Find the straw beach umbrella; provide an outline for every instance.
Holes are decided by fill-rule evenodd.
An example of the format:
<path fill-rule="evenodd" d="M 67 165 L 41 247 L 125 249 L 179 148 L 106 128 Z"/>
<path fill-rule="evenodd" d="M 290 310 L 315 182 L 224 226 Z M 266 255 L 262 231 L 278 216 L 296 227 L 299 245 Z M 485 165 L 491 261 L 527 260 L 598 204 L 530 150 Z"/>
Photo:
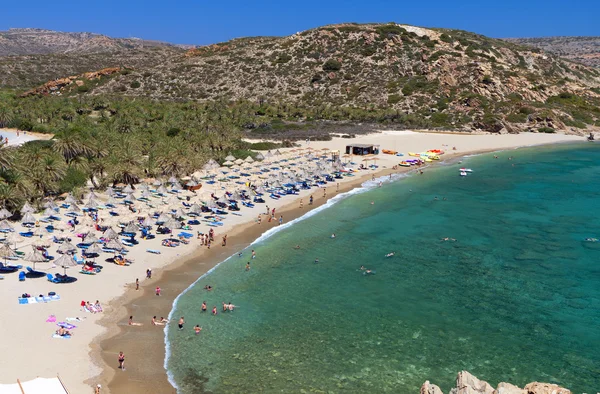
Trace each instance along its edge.
<path fill-rule="evenodd" d="M 229 155 L 224 159 L 227 161 L 233 161 L 237 159 L 232 155 L 231 154 Z"/>
<path fill-rule="evenodd" d="M 31 212 L 26 212 L 21 221 L 21 222 L 23 225 L 28 224 L 33 224 L 37 221 Z"/>
<path fill-rule="evenodd" d="M 119 239 L 111 239 L 107 244 L 106 242 L 105 247 L 109 249 L 113 249 L 117 251 L 120 251 L 124 249 L 124 246 Z"/>
<path fill-rule="evenodd" d="M 55 264 L 64 268 L 64 274 L 66 277 L 66 270 L 67 268 L 77 266 L 77 263 L 71 255 L 65 254 L 64 254 L 54 261 L 54 265 Z"/>
<path fill-rule="evenodd" d="M 26 202 L 21 209 L 20 212 L 23 214 L 29 213 L 33 213 L 35 210 Z"/>
<path fill-rule="evenodd" d="M 4 263 L 6 264 L 8 258 L 16 257 L 17 255 L 15 251 L 11 248 L 9 244 L 4 244 L 0 249 L 0 257 L 4 258 Z"/>
<path fill-rule="evenodd" d="M 14 231 L 14 229 L 13 227 L 8 220 L 4 219 L 5 220 L 0 221 L 0 231 L 5 231 L 3 232 L 10 231 Z"/>
<path fill-rule="evenodd" d="M 67 241 L 66 241 L 58 247 L 57 251 L 60 253 L 66 254 L 71 253 L 76 251 L 77 249 L 74 245 Z"/>
<path fill-rule="evenodd" d="M 68 194 L 64 201 L 65 203 L 70 205 L 72 204 L 76 204 L 77 202 L 77 201 L 71 193 L 68 193 Z"/>
<path fill-rule="evenodd" d="M 110 240 L 118 238 L 118 234 L 111 228 L 113 227 L 109 227 L 109 228 L 105 230 L 102 236 L 102 238 L 108 239 Z"/>
<path fill-rule="evenodd" d="M 41 263 L 48 262 L 48 261 L 37 248 L 33 248 L 32 252 L 28 253 L 25 257 L 24 259 L 27 261 L 31 262 L 33 265 L 33 270 L 35 270 L 35 264 L 37 263 Z"/>

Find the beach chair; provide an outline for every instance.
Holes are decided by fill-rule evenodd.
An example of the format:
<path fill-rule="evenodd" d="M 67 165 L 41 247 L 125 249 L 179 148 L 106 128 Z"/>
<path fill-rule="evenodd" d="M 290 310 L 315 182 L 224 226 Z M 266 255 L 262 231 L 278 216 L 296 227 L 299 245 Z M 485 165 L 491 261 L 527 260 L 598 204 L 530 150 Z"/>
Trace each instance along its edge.
<path fill-rule="evenodd" d="M 25 272 L 21 271 L 20 273 L 19 271 L 19 281 L 25 281 L 26 277 L 26 276 Z"/>

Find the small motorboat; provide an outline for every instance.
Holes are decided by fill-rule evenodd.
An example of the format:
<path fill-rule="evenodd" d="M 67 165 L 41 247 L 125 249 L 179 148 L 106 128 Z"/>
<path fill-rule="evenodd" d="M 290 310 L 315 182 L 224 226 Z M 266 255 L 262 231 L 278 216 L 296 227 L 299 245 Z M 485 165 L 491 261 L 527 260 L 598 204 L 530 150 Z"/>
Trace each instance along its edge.
<path fill-rule="evenodd" d="M 473 170 L 468 168 L 460 168 L 459 171 L 464 172 L 473 172 Z"/>
<path fill-rule="evenodd" d="M 463 171 L 461 171 L 460 174 L 461 177 L 467 176 L 468 174 L 467 172 Z"/>

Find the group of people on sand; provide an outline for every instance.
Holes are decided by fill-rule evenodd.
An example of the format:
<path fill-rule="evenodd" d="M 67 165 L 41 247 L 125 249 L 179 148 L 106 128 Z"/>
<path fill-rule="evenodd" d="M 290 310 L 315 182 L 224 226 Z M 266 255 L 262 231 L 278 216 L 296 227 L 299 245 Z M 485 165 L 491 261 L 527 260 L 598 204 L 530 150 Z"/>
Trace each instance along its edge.
<path fill-rule="evenodd" d="M 87 302 L 82 300 L 80 305 L 84 311 L 92 313 L 98 313 L 103 312 L 103 308 L 98 300 L 93 304 L 91 304 L 88 300 Z"/>
<path fill-rule="evenodd" d="M 211 228 L 208 233 L 205 234 L 200 232 L 197 233 L 197 237 L 200 241 L 200 245 L 203 246 L 207 246 L 208 249 L 210 249 L 211 243 L 214 242 L 214 229 Z M 225 246 L 226 242 L 226 234 L 223 240 L 223 246 Z"/>

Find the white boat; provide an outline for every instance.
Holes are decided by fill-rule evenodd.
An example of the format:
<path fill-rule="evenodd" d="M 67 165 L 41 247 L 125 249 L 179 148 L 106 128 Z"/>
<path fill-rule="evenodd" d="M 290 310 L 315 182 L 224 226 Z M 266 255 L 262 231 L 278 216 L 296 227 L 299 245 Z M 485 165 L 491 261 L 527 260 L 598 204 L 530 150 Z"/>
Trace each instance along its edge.
<path fill-rule="evenodd" d="M 460 168 L 459 171 L 464 172 L 473 172 L 473 170 L 472 169 L 464 168 Z"/>
<path fill-rule="evenodd" d="M 467 172 L 463 171 L 461 171 L 460 174 L 460 176 L 467 176 L 468 175 Z"/>

